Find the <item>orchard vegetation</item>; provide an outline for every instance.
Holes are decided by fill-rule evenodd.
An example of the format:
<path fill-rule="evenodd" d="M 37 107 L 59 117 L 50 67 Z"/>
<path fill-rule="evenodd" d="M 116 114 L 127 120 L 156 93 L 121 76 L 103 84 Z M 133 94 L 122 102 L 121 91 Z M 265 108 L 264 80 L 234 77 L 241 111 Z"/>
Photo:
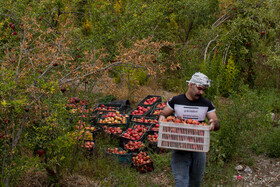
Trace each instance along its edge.
<path fill-rule="evenodd" d="M 120 166 L 116 163 L 112 164 L 102 152 L 104 146 L 115 145 L 110 138 L 97 138 L 96 149 L 100 152 L 90 156 L 85 153 L 75 133 L 75 124 L 82 124 L 88 108 L 93 108 L 100 103 L 115 100 L 130 100 L 133 106 L 148 94 L 154 95 L 157 89 L 178 93 L 186 91 L 185 79 L 190 79 L 193 73 L 199 71 L 206 74 L 213 82 L 204 95 L 212 100 L 217 109 L 217 113 L 222 125 L 220 131 L 211 133 L 211 146 L 203 185 L 214 184 L 232 184 L 231 175 L 233 171 L 230 164 L 239 159 L 247 165 L 250 161 L 249 154 L 264 154 L 274 157 L 280 157 L 279 132 L 279 122 L 271 119 L 271 113 L 279 117 L 280 103 L 279 99 L 280 71 L 280 2 L 276 0 L 152 0 L 70 0 L 0 0 L 0 148 L 0 184 L 4 186 L 14 186 L 21 183 L 24 175 L 31 172 L 46 172 L 48 177 L 48 185 L 59 185 L 67 176 L 76 174 L 89 177 L 100 185 L 111 186 L 119 186 L 123 184 L 140 186 L 151 185 L 163 185 L 150 179 L 165 172 L 167 180 L 165 185 L 175 185 L 170 167 L 170 154 L 159 155 L 150 153 L 156 168 L 150 175 L 140 175 L 130 168 Z M 70 113 L 67 107 L 70 98 L 76 98 L 75 104 L 85 102 L 79 114 Z M 138 90 L 155 86 L 153 94 Z M 256 132 L 261 132 L 259 137 L 255 136 Z"/>

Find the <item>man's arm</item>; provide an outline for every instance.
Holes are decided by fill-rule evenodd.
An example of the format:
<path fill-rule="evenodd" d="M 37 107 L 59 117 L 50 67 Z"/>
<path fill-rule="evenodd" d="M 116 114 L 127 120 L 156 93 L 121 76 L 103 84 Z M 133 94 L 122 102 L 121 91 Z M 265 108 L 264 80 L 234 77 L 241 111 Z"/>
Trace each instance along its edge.
<path fill-rule="evenodd" d="M 210 131 L 216 131 L 220 129 L 220 124 L 219 122 L 215 111 L 211 112 L 210 112 L 206 114 L 207 119 L 208 118 L 210 126 Z"/>
<path fill-rule="evenodd" d="M 168 116 L 172 114 L 173 112 L 173 110 L 167 106 L 161 111 L 161 112 L 159 116 L 159 121 L 161 121 L 167 117 Z"/>

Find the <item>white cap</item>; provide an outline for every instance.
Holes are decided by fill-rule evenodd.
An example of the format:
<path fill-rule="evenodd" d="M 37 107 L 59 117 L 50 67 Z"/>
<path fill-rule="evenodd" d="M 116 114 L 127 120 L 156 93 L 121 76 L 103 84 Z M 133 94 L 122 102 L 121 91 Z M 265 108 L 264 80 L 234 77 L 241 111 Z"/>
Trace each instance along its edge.
<path fill-rule="evenodd" d="M 198 86 L 203 86 L 207 88 L 210 87 L 210 82 L 213 80 L 208 79 L 208 77 L 202 73 L 198 72 L 197 72 L 192 76 L 191 80 L 185 82 L 196 84 Z"/>

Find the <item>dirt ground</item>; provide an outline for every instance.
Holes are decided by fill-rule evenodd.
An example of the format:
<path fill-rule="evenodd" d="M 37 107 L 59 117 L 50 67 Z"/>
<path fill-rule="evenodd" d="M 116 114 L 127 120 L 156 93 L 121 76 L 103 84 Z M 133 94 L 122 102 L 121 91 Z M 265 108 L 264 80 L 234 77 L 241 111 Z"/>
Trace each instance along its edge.
<path fill-rule="evenodd" d="M 238 171 L 237 172 L 239 176 L 234 176 L 235 179 L 238 180 L 238 184 L 240 184 L 240 186 L 244 186 L 261 187 L 280 187 L 280 158 L 268 158 L 263 155 L 259 155 L 261 156 L 254 156 L 257 161 L 252 168 L 246 166 L 242 166 L 243 168 L 242 170 Z"/>

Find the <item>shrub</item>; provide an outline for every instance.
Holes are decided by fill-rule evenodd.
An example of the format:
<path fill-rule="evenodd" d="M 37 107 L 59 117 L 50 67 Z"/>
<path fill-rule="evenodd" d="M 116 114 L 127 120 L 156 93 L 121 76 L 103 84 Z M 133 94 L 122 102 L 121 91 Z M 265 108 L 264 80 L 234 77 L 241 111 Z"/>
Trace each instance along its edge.
<path fill-rule="evenodd" d="M 221 154 L 224 154 L 224 159 L 229 160 L 240 151 L 242 151 L 241 147 L 245 147 L 247 145 L 252 142 L 253 136 L 248 136 L 248 133 L 261 131 L 266 128 L 270 126 L 270 117 L 266 114 L 270 113 L 269 106 L 270 102 L 266 101 L 270 98 L 260 95 L 256 92 L 249 89 L 248 86 L 242 86 L 238 93 L 236 92 L 230 96 L 231 101 L 230 108 L 228 104 L 224 105 L 220 105 L 220 108 L 216 110 L 221 121 L 221 128 L 217 135 L 217 145 L 215 146 L 221 147 Z M 246 140 L 245 145 L 244 140 Z"/>
<path fill-rule="evenodd" d="M 265 134 L 264 141 L 264 149 L 266 154 L 271 157 L 275 157 L 279 158 L 280 156 L 280 127 L 276 127 L 278 128 L 273 128 Z"/>

